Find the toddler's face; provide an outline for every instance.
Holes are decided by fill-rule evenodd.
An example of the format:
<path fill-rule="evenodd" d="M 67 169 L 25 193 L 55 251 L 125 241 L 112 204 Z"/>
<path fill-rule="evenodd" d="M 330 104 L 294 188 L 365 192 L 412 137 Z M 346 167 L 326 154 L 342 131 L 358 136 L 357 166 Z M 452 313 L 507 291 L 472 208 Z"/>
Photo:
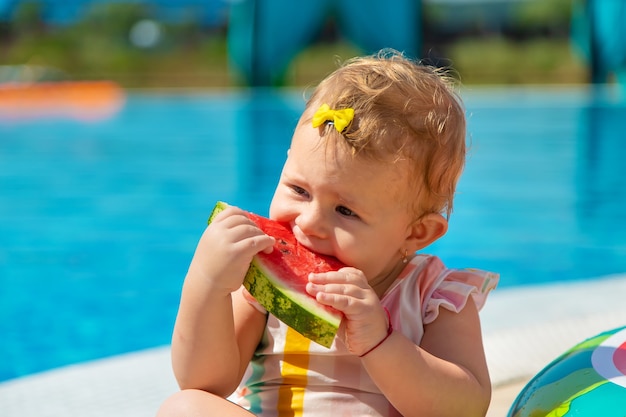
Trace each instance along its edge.
<path fill-rule="evenodd" d="M 407 202 L 408 176 L 407 162 L 387 163 L 374 162 L 358 157 L 354 157 L 320 136 L 320 131 L 307 123 L 300 123 L 296 129 L 288 155 L 270 209 L 270 217 L 279 221 L 289 223 L 297 240 L 306 247 L 316 252 L 337 257 L 340 261 L 363 271 L 370 282 L 389 273 L 401 261 L 405 239 L 410 235 L 410 226 L 415 217 L 409 211 Z"/>

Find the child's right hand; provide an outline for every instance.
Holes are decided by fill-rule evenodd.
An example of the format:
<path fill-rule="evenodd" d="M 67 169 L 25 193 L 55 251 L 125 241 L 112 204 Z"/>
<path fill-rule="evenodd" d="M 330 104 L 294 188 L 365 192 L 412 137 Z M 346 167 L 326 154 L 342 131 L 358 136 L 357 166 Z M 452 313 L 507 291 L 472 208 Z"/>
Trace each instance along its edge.
<path fill-rule="evenodd" d="M 247 270 L 254 255 L 260 252 L 271 253 L 275 239 L 267 235 L 251 221 L 243 210 L 233 206 L 229 206 L 223 211 L 216 215 L 211 223 L 204 232 L 198 244 L 189 269 L 189 273 L 200 278 L 211 291 L 216 290 L 225 294 L 233 292 L 241 286 Z"/>

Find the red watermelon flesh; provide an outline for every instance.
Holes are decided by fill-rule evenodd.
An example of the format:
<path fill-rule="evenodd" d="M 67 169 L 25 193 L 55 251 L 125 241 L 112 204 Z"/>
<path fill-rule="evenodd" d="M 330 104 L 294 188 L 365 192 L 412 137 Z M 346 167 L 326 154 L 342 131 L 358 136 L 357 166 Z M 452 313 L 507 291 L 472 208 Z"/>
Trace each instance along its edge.
<path fill-rule="evenodd" d="M 327 347 L 331 347 L 343 315 L 336 310 L 318 303 L 316 299 L 307 293 L 305 289 L 309 274 L 337 270 L 346 266 L 334 257 L 318 254 L 299 244 L 288 226 L 248 212 L 248 217 L 257 224 L 262 231 L 276 239 L 273 250 L 270 254 L 258 253 L 253 259 L 244 280 L 243 285 L 258 302 L 269 312 L 301 334 L 319 344 Z M 226 203 L 218 202 L 209 219 L 209 224 L 215 215 L 227 207 Z"/>

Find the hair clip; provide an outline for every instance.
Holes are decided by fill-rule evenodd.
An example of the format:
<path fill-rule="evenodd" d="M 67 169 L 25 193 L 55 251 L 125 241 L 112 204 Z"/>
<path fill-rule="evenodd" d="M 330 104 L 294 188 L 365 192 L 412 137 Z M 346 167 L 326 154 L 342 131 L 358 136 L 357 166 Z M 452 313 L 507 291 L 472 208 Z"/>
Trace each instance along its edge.
<path fill-rule="evenodd" d="M 334 110 L 330 108 L 328 104 L 322 104 L 318 110 L 315 113 L 312 119 L 312 124 L 315 129 L 327 122 L 332 123 L 339 133 L 343 133 L 345 129 L 349 126 L 353 119 L 354 115 L 354 109 L 350 108 L 347 108 L 339 110 Z"/>

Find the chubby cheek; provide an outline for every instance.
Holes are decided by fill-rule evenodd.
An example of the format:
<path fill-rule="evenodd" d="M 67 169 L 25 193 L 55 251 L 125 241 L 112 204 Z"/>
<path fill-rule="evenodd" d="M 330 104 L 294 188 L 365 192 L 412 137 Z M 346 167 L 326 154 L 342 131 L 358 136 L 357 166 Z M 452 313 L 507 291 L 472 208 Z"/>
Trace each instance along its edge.
<path fill-rule="evenodd" d="M 380 267 L 376 263 L 376 259 L 363 259 L 355 260 L 354 267 L 362 271 L 366 277 L 368 281 L 370 281 L 375 278 L 380 274 Z"/>
<path fill-rule="evenodd" d="M 345 256 L 344 264 L 345 263 L 362 271 L 369 281 L 376 278 L 382 274 L 387 273 L 389 269 L 393 267 L 399 259 L 396 252 L 393 248 L 393 245 L 377 245 L 371 241 L 368 245 L 365 241 L 357 242 L 344 250 Z M 367 244 L 367 247 L 362 247 Z"/>
<path fill-rule="evenodd" d="M 340 261 L 347 265 L 361 270 L 369 279 L 374 272 L 372 267 L 372 263 L 376 263 L 374 259 L 370 259 L 371 255 L 368 251 L 363 249 L 364 242 L 353 236 L 349 236 L 339 233 L 336 236 L 336 245 L 335 252 Z"/>
<path fill-rule="evenodd" d="M 281 222 L 291 222 L 294 216 L 292 213 L 294 211 L 290 207 L 290 200 L 286 197 L 284 187 L 279 186 L 275 192 L 275 193 L 270 204 L 269 213 L 269 218 Z"/>

